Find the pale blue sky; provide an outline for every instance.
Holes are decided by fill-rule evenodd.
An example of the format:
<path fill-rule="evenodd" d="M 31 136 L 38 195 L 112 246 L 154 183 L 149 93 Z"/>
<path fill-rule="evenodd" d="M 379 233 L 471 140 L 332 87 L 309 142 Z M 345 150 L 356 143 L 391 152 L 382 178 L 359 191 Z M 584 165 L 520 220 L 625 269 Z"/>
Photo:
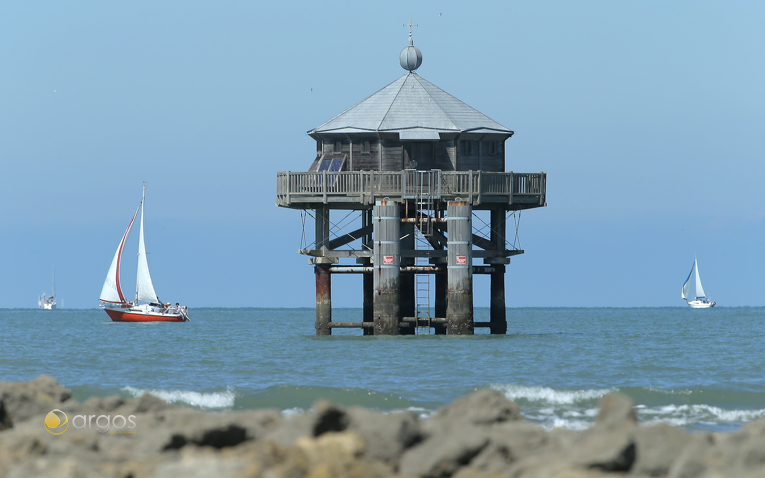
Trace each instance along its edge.
<path fill-rule="evenodd" d="M 522 213 L 520 235 L 525 254 L 514 259 L 507 272 L 508 306 L 684 306 L 679 290 L 697 254 L 706 290 L 722 306 L 763 305 L 765 134 L 765 5 L 761 2 L 479 2 L 272 2 L 37 2 L 8 1 L 0 4 L 0 196 L 0 307 L 36 307 L 36 296 L 50 289 L 51 265 L 56 262 L 58 292 L 66 307 L 94 307 L 116 245 L 140 199 L 142 181 L 147 183 L 147 246 L 156 289 L 163 300 L 202 306 L 314 306 L 313 274 L 306 258 L 295 253 L 300 244 L 300 213 L 274 206 L 277 170 L 305 171 L 313 161 L 314 143 L 305 133 L 404 74 L 398 63 L 398 52 L 406 45 L 409 16 L 419 25 L 412 34 L 425 59 L 418 74 L 517 133 L 506 144 L 508 170 L 548 173 L 548 207 Z M 334 306 L 361 306 L 360 277 L 333 277 Z M 126 295 L 132 295 L 136 233 L 123 262 Z M 488 304 L 488 281 L 477 278 L 475 295 L 478 306 Z"/>

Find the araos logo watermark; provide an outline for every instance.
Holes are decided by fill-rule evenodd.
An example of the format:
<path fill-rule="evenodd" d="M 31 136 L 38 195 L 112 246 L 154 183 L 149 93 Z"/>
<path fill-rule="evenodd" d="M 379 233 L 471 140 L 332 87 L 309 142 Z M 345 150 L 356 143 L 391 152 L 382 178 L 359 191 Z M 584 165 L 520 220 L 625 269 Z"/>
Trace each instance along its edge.
<path fill-rule="evenodd" d="M 54 409 L 45 416 L 44 423 L 45 429 L 54 435 L 59 435 L 66 431 L 69 425 L 68 418 L 65 413 L 58 409 Z"/>
<path fill-rule="evenodd" d="M 71 421 L 71 425 L 75 428 L 82 429 L 88 429 L 95 428 L 97 432 L 105 434 L 109 432 L 123 434 L 134 434 L 136 426 L 135 415 L 129 415 L 127 418 L 122 415 L 75 415 Z M 55 435 L 59 435 L 65 432 L 70 422 L 65 413 L 57 409 L 49 412 L 44 421 L 44 425 L 46 430 Z"/>

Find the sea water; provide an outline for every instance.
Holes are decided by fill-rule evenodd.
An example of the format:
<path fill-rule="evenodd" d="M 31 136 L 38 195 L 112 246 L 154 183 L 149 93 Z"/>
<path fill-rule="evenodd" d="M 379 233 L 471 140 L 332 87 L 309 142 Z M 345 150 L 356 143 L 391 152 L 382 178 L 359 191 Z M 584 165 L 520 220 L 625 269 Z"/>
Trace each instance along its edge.
<path fill-rule="evenodd" d="M 212 410 L 276 407 L 286 414 L 302 413 L 320 398 L 344 405 L 359 405 L 379 410 L 410 410 L 424 417 L 457 398 L 483 388 L 495 389 L 520 405 L 524 418 L 548 428 L 587 429 L 593 422 L 601 396 L 615 390 L 632 397 L 642 423 L 663 422 L 693 430 L 728 431 L 765 416 L 765 368 L 763 350 L 765 339 L 765 308 L 717 308 L 705 310 L 674 308 L 507 308 L 508 334 L 491 337 L 486 329 L 477 329 L 475 336 L 430 336 L 424 328 L 415 336 L 362 336 L 360 329 L 335 329 L 330 337 L 315 337 L 313 309 L 209 308 L 191 309 L 189 323 L 114 323 L 100 309 L 0 309 L 0 381 L 29 380 L 41 374 L 51 374 L 79 400 L 118 393 L 127 399 L 149 392 L 172 403 Z M 334 309 L 334 321 L 361 321 L 362 309 Z M 489 321 L 488 309 L 477 308 L 476 321 Z"/>

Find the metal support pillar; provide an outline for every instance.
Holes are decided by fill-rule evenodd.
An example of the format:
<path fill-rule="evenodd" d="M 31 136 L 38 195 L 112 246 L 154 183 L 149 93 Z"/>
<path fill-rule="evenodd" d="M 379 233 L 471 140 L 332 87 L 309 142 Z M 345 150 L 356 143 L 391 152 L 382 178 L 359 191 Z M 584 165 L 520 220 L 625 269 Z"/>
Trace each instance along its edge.
<path fill-rule="evenodd" d="M 374 275 L 369 273 L 363 273 L 363 322 L 374 322 L 373 318 L 374 316 Z M 363 330 L 363 335 L 374 335 L 374 329 L 370 327 L 365 327 Z"/>
<path fill-rule="evenodd" d="M 496 264 L 493 266 L 496 270 L 490 274 L 490 287 L 491 291 L 490 304 L 490 334 L 506 334 L 507 330 L 506 308 L 505 299 L 505 264 Z"/>
<path fill-rule="evenodd" d="M 368 323 L 373 323 L 374 311 L 374 276 L 370 273 L 362 273 L 363 293 L 363 322 Z M 366 227 L 372 225 L 372 209 L 362 211 L 362 227 Z M 372 233 L 362 236 L 363 249 L 368 250 L 367 248 L 373 248 L 372 239 Z M 363 335 L 374 335 L 374 331 L 373 327 L 363 327 Z M 370 260 L 365 257 L 362 262 L 366 266 L 370 266 Z"/>
<path fill-rule="evenodd" d="M 315 248 L 325 254 L 329 247 L 330 235 L 330 210 L 328 205 L 322 205 L 316 208 L 316 215 L 315 220 L 316 224 L 315 229 Z"/>
<path fill-rule="evenodd" d="M 316 279 L 316 318 L 315 327 L 317 336 L 331 335 L 331 330 L 330 325 L 332 316 L 331 295 L 331 275 L 329 271 L 330 263 L 324 264 L 316 264 L 314 268 Z"/>
<path fill-rule="evenodd" d="M 445 318 L 447 315 L 447 273 L 435 273 L 435 293 L 434 316 L 438 318 Z M 445 324 L 433 324 L 434 331 L 436 335 L 445 335 L 447 331 Z"/>
<path fill-rule="evenodd" d="M 467 201 L 450 201 L 447 206 L 447 229 L 448 233 L 447 246 L 447 313 L 448 335 L 470 335 L 474 334 L 473 315 L 472 270 L 472 205 Z"/>
<path fill-rule="evenodd" d="M 331 335 L 331 329 L 329 325 L 331 321 L 332 314 L 331 299 L 331 275 L 329 270 L 332 260 L 322 257 L 317 257 L 312 260 L 316 277 L 316 318 L 315 327 L 317 336 Z M 330 210 L 328 205 L 322 205 L 316 208 L 315 227 L 315 248 L 325 254 L 329 246 L 330 216 Z"/>
<path fill-rule="evenodd" d="M 499 259 L 492 264 L 495 268 L 495 272 L 491 273 L 490 280 L 491 282 L 490 287 L 491 291 L 490 302 L 490 321 L 491 325 L 490 330 L 490 334 L 506 334 L 507 330 L 505 286 L 505 265 L 498 262 L 509 262 L 509 258 L 496 258 Z M 506 218 L 504 209 L 491 209 L 490 225 L 491 227 L 491 234 L 490 239 L 497 247 L 498 251 L 505 251 Z"/>
<path fill-rule="evenodd" d="M 400 225 L 399 206 L 395 201 L 384 200 L 379 202 L 374 206 L 373 217 L 374 257 L 373 282 L 374 291 L 373 308 L 374 335 L 398 335 L 401 316 L 400 309 Z"/>
<path fill-rule="evenodd" d="M 415 274 L 402 274 L 400 277 L 400 298 L 401 302 L 400 309 L 402 317 L 414 317 L 416 314 L 415 289 Z M 401 225 L 400 251 L 413 251 L 415 248 L 415 227 L 413 223 L 406 223 Z M 412 257 L 401 257 L 401 266 L 413 266 L 416 260 Z M 416 327 L 405 327 L 400 330 L 400 335 L 411 335 L 415 334 Z"/>

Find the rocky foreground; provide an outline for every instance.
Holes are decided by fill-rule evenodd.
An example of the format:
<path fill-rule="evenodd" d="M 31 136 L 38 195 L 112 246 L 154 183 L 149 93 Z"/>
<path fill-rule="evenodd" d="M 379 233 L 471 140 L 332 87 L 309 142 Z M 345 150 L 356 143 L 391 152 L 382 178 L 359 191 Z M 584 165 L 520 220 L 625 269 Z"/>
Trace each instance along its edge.
<path fill-rule="evenodd" d="M 265 478 L 398 477 L 453 477 L 457 478 L 522 477 L 614 477 L 619 476 L 684 477 L 765 477 L 765 420 L 753 423 L 738 432 L 726 434 L 702 433 L 688 434 L 682 429 L 663 425 L 639 426 L 630 399 L 615 392 L 604 397 L 594 426 L 582 433 L 563 429 L 549 431 L 521 420 L 519 407 L 497 392 L 483 390 L 444 406 L 426 421 L 410 413 L 382 413 L 357 407 L 345 407 L 319 402 L 307 414 L 286 418 L 276 409 L 212 412 L 173 406 L 150 394 L 131 401 L 113 396 L 78 402 L 50 376 L 41 376 L 29 382 L 0 383 L 0 478 L 33 477 L 261 477 Z M 45 418 L 55 408 L 67 414 L 69 425 L 61 435 L 50 434 L 43 424 L 56 425 Z"/>

